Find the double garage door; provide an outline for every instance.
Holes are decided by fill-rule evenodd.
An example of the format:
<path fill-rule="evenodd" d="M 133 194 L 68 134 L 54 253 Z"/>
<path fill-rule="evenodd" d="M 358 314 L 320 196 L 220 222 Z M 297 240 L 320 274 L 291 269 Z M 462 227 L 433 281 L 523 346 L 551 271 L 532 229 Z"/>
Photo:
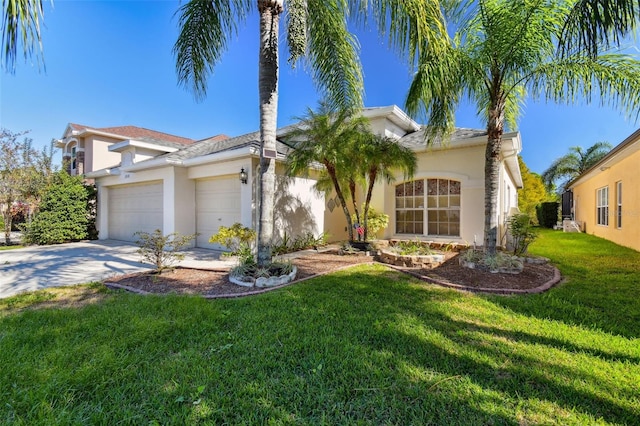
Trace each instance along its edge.
<path fill-rule="evenodd" d="M 108 222 L 109 238 L 126 241 L 136 241 L 134 233 L 139 231 L 152 232 L 157 229 L 163 230 L 163 185 L 161 181 L 148 184 L 114 186 L 109 189 L 109 218 Z M 198 247 L 217 249 L 224 248 L 208 242 L 211 235 L 217 233 L 220 226 L 230 226 L 241 220 L 240 213 L 240 183 L 236 176 L 229 178 L 220 178 L 196 181 L 196 203 L 195 210 L 196 231 L 199 235 L 196 241 Z M 177 206 L 176 208 L 191 208 L 188 206 Z"/>
<path fill-rule="evenodd" d="M 109 216 L 108 225 L 109 238 L 126 241 L 136 241 L 135 232 L 141 231 L 150 233 L 157 229 L 163 230 L 163 190 L 162 181 L 149 184 L 118 186 L 109 188 L 108 203 Z"/>

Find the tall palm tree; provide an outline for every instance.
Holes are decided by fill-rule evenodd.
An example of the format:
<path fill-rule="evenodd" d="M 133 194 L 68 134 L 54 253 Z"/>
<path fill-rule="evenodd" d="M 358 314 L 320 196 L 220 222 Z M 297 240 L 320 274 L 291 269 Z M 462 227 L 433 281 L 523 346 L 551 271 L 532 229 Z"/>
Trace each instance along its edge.
<path fill-rule="evenodd" d="M 350 192 L 344 192 L 357 168 L 351 160 L 353 152 L 357 149 L 358 143 L 367 129 L 367 120 L 359 116 L 354 116 L 350 110 L 342 110 L 333 114 L 327 104 L 321 103 L 317 113 L 309 109 L 304 117 L 299 118 L 300 123 L 294 130 L 287 134 L 285 139 L 293 148 L 287 158 L 287 172 L 291 175 L 308 175 L 310 167 L 314 164 L 320 164 L 324 167 L 320 172 L 321 176 L 315 187 L 319 192 L 325 192 L 335 191 L 340 201 L 341 207 L 346 218 L 349 240 L 353 241 L 353 225 L 347 203 L 347 199 L 351 198 Z"/>
<path fill-rule="evenodd" d="M 1 26 L 2 36 L 2 48 L 3 52 L 2 57 L 3 67 L 11 73 L 15 72 L 15 66 L 18 44 L 22 45 L 25 60 L 30 56 L 35 56 L 40 63 L 40 54 L 42 50 L 40 28 L 43 18 L 43 4 L 42 0 L 2 0 L 2 6 L 3 18 Z"/>
<path fill-rule="evenodd" d="M 365 139 L 365 143 L 360 151 L 361 165 L 361 171 L 365 177 L 366 185 L 366 192 L 363 213 L 364 235 L 365 242 L 368 237 L 368 216 L 373 190 L 375 183 L 381 180 L 391 183 L 394 179 L 394 173 L 398 169 L 404 173 L 405 179 L 413 176 L 417 166 L 417 159 L 415 153 L 409 148 L 399 145 L 396 140 L 381 135 L 371 134 Z"/>
<path fill-rule="evenodd" d="M 449 134 L 453 128 L 455 110 L 463 96 L 476 103 L 479 114 L 487 123 L 488 139 L 485 154 L 485 199 L 484 248 L 488 255 L 495 253 L 497 241 L 497 207 L 502 138 L 505 127 L 515 129 L 522 105 L 528 93 L 532 98 L 570 104 L 580 97 L 590 100 L 593 93 L 601 95 L 602 103 L 620 108 L 631 115 L 636 114 L 640 105 L 640 62 L 628 56 L 614 53 L 600 53 L 595 57 L 582 50 L 576 50 L 562 57 L 558 56 L 556 43 L 571 12 L 572 1 L 558 0 L 546 1 L 534 0 L 482 0 L 471 3 L 445 54 L 434 52 L 427 48 L 421 51 L 418 68 L 407 97 L 407 107 L 410 112 L 427 112 L 429 125 L 428 137 Z"/>
<path fill-rule="evenodd" d="M 258 232 L 258 264 L 265 266 L 271 261 L 271 248 L 273 232 L 273 213 L 275 186 L 275 159 L 263 154 L 275 152 L 277 115 L 279 20 L 285 6 L 288 10 L 286 32 L 290 55 L 289 62 L 294 66 L 301 58 L 306 58 L 317 86 L 333 108 L 348 109 L 362 106 L 362 76 L 358 53 L 357 41 L 347 28 L 347 18 L 353 17 L 362 21 L 369 17 L 374 18 L 381 31 L 388 34 L 392 45 L 412 61 L 424 45 L 429 45 L 434 51 L 446 37 L 446 29 L 439 0 L 362 0 L 355 2 L 336 0 L 313 1 L 308 0 L 241 0 L 190 0 L 179 9 L 179 37 L 174 47 L 179 81 L 192 88 L 197 97 L 205 97 L 207 78 L 228 46 L 229 41 L 256 6 L 260 16 L 259 88 L 261 157 L 260 162 L 260 200 Z"/>
<path fill-rule="evenodd" d="M 568 182 L 576 178 L 585 172 L 604 157 L 613 147 L 607 142 L 598 142 L 585 150 L 581 146 L 576 146 L 569 148 L 569 153 L 557 159 L 543 172 L 542 177 L 544 182 L 548 189 L 553 188 L 555 183 L 560 179 L 565 179 L 565 182 L 559 187 L 559 191 L 563 192 Z"/>
<path fill-rule="evenodd" d="M 624 37 L 628 36 L 637 25 L 640 19 L 640 0 L 576 0 L 562 30 L 560 46 L 561 53 L 565 54 L 576 49 L 587 51 L 590 56 L 597 56 L 599 50 L 602 46 L 619 45 Z"/>

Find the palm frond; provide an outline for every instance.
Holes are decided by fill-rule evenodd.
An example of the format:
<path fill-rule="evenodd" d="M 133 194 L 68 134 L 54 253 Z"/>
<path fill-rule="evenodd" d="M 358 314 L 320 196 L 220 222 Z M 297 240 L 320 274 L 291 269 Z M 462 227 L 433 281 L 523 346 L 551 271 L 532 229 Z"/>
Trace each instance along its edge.
<path fill-rule="evenodd" d="M 559 103 L 572 104 L 579 98 L 591 103 L 593 94 L 598 94 L 602 106 L 606 105 L 621 110 L 630 118 L 637 119 L 640 113 L 640 61 L 629 55 L 613 53 L 609 54 L 601 54 L 596 58 L 576 55 L 560 60 L 546 63 L 534 69 L 527 84 L 534 98 L 541 98 Z"/>
<path fill-rule="evenodd" d="M 180 7 L 177 12 L 180 31 L 178 38 L 173 48 L 173 52 L 176 59 L 176 69 L 179 83 L 192 90 L 196 99 L 201 100 L 206 96 L 208 78 L 226 50 L 231 37 L 237 33 L 239 24 L 244 22 L 248 13 L 252 10 L 253 2 L 246 0 L 191 0 Z"/>
<path fill-rule="evenodd" d="M 307 0 L 307 6 L 308 46 L 307 53 L 315 84 L 333 109 L 354 110 L 362 107 L 364 86 L 359 54 L 359 45 L 355 36 L 347 28 L 348 2 L 340 0 Z"/>
<path fill-rule="evenodd" d="M 2 6 L 3 17 L 1 25 L 2 36 L 3 62 L 3 68 L 7 70 L 11 73 L 15 73 L 16 57 L 17 57 L 18 45 L 22 46 L 25 61 L 30 57 L 35 56 L 38 63 L 40 66 L 42 48 L 40 27 L 44 13 L 42 0 L 2 0 Z"/>
<path fill-rule="evenodd" d="M 636 27 L 640 18 L 640 1 L 632 0 L 579 0 L 574 5 L 563 26 L 558 51 L 563 56 L 568 56 L 579 52 L 583 52 L 592 57 L 596 57 L 603 48 L 608 48 L 615 45 L 619 46 L 622 39 Z"/>

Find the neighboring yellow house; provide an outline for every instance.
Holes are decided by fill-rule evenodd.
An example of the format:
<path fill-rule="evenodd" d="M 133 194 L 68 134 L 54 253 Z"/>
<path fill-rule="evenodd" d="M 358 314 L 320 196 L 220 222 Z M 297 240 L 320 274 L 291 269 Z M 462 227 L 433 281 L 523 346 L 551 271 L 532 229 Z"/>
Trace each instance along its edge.
<path fill-rule="evenodd" d="M 640 128 L 614 148 L 600 161 L 570 184 L 569 189 L 573 194 L 573 218 L 582 225 L 585 232 L 607 239 L 621 245 L 640 251 Z"/>

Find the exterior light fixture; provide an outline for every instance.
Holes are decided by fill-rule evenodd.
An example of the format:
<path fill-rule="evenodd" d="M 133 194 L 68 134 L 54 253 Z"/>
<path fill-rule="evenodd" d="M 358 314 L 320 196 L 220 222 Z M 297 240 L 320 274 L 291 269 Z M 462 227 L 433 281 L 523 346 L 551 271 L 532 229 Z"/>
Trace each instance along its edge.
<path fill-rule="evenodd" d="M 242 184 L 247 184 L 248 180 L 248 176 L 246 171 L 245 171 L 244 167 L 242 167 L 240 172 L 239 175 L 240 180 Z"/>

